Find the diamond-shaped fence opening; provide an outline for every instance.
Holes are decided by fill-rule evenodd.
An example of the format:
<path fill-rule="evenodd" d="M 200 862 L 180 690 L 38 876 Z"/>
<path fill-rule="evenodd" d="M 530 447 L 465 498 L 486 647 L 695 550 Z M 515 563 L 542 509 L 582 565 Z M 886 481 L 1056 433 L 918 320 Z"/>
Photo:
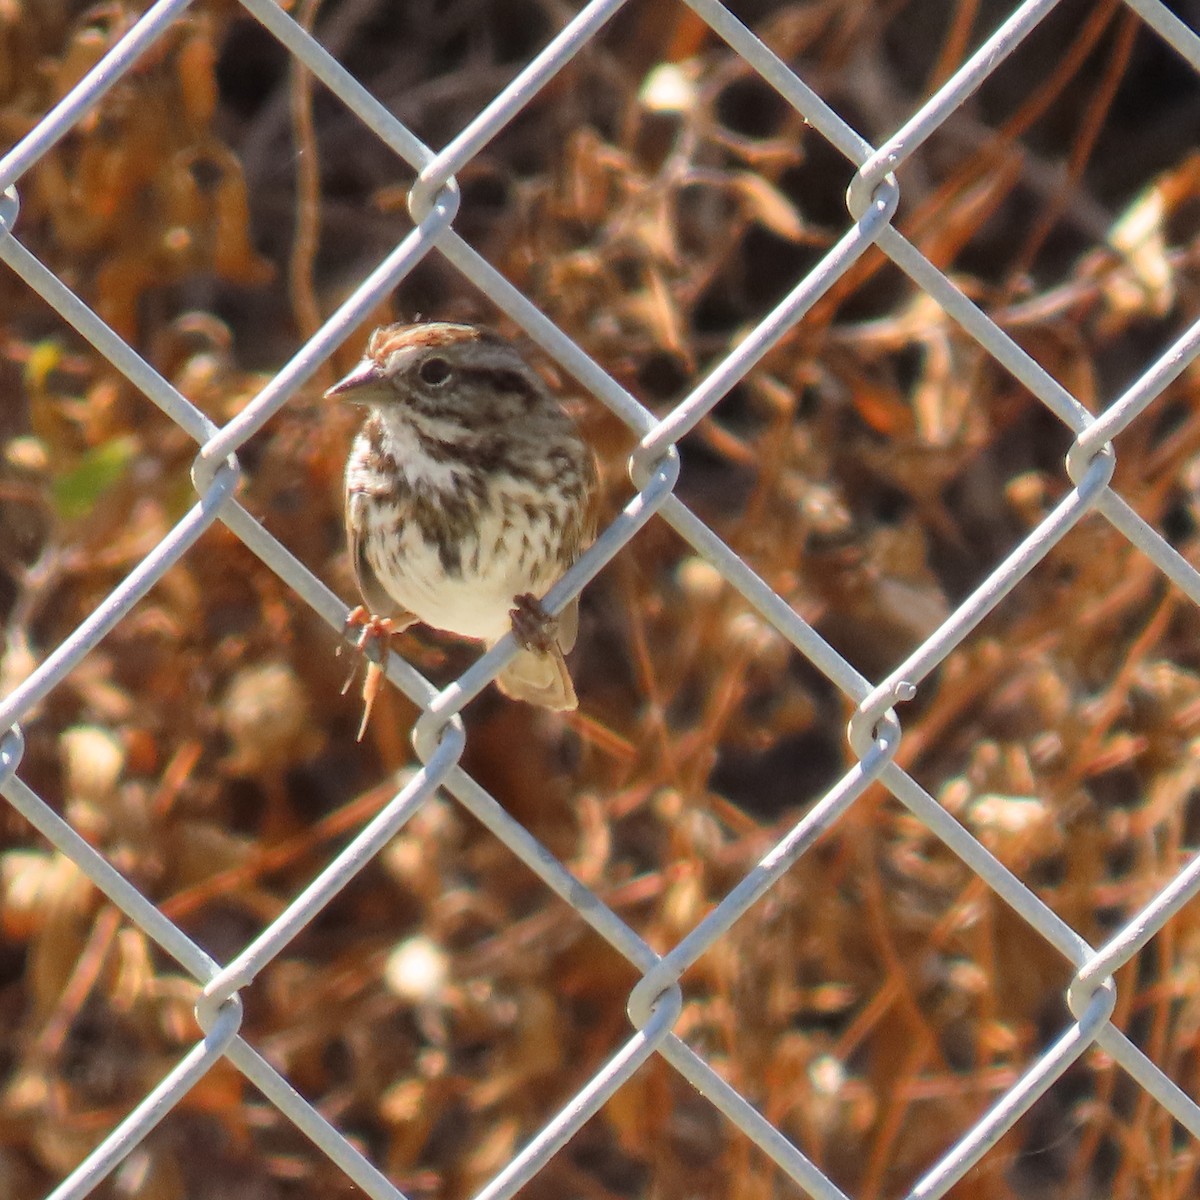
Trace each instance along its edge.
<path fill-rule="evenodd" d="M 981 30 L 973 4 L 759 6 L 754 32 L 720 2 L 433 6 L 162 0 L 145 10 L 8 16 L 10 149 L 0 160 L 10 396 L 3 483 L 6 646 L 0 670 L 0 788 L 8 803 L 0 881 L 8 1034 L 0 1170 L 8 1194 L 202 1196 L 360 1189 L 370 1196 L 663 1195 L 944 1196 L 969 1177 L 974 1194 L 1143 1195 L 1152 1178 L 1185 1195 L 1196 1177 L 1194 819 L 1198 661 L 1192 288 L 1196 168 L 1168 105 L 1195 91 L 1200 38 L 1158 0 L 1091 5 L 1030 0 Z M 363 746 L 338 649 L 353 589 L 344 558 L 338 477 L 349 428 L 318 399 L 334 358 L 352 361 L 371 325 L 416 311 L 506 325 L 577 405 L 603 465 L 599 537 L 544 599 L 553 612 L 582 592 L 578 714 L 551 718 L 485 691 L 515 648 L 509 637 L 480 657 L 434 635 L 405 635 Z M 187 490 L 175 438 L 154 440 L 162 421 L 196 444 Z"/>

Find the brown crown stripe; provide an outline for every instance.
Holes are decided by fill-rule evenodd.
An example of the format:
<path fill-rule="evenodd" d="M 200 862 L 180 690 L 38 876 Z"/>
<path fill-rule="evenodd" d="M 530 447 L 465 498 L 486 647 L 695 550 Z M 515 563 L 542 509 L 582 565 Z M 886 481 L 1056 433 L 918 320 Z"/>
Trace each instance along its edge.
<path fill-rule="evenodd" d="M 389 354 L 395 350 L 409 346 L 436 348 L 482 341 L 493 342 L 498 335 L 475 327 L 435 323 L 418 325 L 392 325 L 379 330 L 372 337 L 367 351 L 375 356 Z"/>

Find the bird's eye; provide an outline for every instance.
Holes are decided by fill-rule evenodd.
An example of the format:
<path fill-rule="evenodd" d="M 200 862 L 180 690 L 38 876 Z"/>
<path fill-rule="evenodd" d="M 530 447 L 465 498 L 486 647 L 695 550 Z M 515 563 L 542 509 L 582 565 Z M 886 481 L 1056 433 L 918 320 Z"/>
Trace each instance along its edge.
<path fill-rule="evenodd" d="M 451 367 L 445 359 L 438 357 L 431 357 L 423 362 L 418 369 L 418 376 L 425 383 L 432 386 L 438 386 L 444 384 L 451 376 Z"/>

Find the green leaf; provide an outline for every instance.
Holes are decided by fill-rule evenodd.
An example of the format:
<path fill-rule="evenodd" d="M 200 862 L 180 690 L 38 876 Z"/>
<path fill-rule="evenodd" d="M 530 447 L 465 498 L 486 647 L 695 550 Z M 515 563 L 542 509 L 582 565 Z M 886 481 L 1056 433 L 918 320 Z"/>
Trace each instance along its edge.
<path fill-rule="evenodd" d="M 65 520 L 77 519 L 88 515 L 102 495 L 120 481 L 138 450 L 138 440 L 131 435 L 119 435 L 86 452 L 75 466 L 54 478 L 51 488 L 52 502 L 58 515 Z"/>

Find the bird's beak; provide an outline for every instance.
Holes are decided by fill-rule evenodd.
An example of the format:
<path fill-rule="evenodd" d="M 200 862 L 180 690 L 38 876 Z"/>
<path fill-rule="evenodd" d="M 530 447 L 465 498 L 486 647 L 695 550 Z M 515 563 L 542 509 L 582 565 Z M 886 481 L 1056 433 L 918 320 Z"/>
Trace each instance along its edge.
<path fill-rule="evenodd" d="M 355 404 L 369 404 L 374 401 L 383 400 L 390 391 L 390 386 L 380 366 L 369 357 L 365 357 L 354 369 L 325 393 L 325 398 L 337 398 Z"/>

